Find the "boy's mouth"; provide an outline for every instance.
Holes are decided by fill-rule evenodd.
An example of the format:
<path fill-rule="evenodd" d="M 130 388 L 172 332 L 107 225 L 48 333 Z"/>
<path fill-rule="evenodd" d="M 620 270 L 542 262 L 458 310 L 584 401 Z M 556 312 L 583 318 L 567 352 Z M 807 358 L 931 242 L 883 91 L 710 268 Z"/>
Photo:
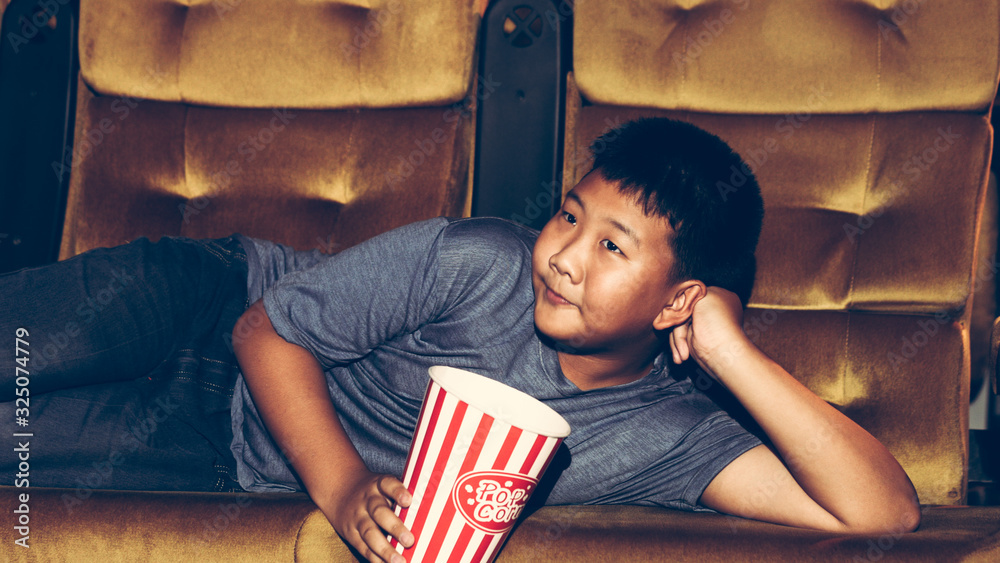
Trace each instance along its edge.
<path fill-rule="evenodd" d="M 546 300 L 555 305 L 567 305 L 574 306 L 574 304 L 559 294 L 554 291 L 545 284 L 545 296 Z"/>

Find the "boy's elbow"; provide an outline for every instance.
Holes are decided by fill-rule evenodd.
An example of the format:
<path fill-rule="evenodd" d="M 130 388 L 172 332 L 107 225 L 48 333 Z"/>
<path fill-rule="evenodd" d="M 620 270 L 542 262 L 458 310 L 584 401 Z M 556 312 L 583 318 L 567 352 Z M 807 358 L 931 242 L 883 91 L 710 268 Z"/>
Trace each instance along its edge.
<path fill-rule="evenodd" d="M 899 500 L 893 508 L 887 510 L 889 516 L 884 520 L 882 525 L 873 532 L 883 534 L 897 534 L 913 532 L 918 528 L 921 518 L 921 511 L 920 506 L 916 498 Z"/>
<path fill-rule="evenodd" d="M 921 509 L 918 500 L 914 499 L 906 509 L 902 522 L 906 523 L 903 531 L 908 533 L 916 530 L 919 526 L 921 518 Z"/>
<path fill-rule="evenodd" d="M 921 509 L 918 499 L 913 495 L 901 501 L 896 511 L 898 519 L 898 526 L 895 528 L 902 532 L 906 533 L 915 531 L 919 526 L 921 518 Z"/>
<path fill-rule="evenodd" d="M 921 519 L 921 509 L 918 497 L 909 480 L 907 479 L 904 490 L 896 494 L 891 501 L 887 501 L 888 506 L 886 509 L 892 516 L 888 519 L 890 531 L 882 533 L 908 533 L 917 529 Z"/>
<path fill-rule="evenodd" d="M 887 480 L 868 494 L 869 504 L 858 516 L 864 515 L 859 522 L 844 522 L 851 532 L 869 534 L 890 535 L 897 536 L 901 534 L 912 532 L 918 528 L 921 520 L 921 508 L 917 493 L 908 477 L 900 470 L 895 480 Z"/>
<path fill-rule="evenodd" d="M 915 531 L 919 526 L 921 518 L 921 509 L 919 503 L 915 497 L 910 497 L 884 503 L 881 510 L 872 510 L 870 518 L 856 522 L 844 522 L 842 531 L 859 534 L 874 535 L 891 535 L 896 536 Z"/>

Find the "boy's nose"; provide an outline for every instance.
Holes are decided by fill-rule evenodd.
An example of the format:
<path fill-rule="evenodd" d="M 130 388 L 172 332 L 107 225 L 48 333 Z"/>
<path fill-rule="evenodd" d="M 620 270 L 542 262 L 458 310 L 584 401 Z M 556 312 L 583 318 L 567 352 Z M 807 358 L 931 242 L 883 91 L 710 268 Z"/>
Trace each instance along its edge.
<path fill-rule="evenodd" d="M 582 269 L 579 253 L 579 246 L 575 240 L 568 242 L 559 250 L 552 255 L 549 260 L 550 267 L 559 274 L 569 276 L 571 282 L 575 284 L 579 282 Z"/>

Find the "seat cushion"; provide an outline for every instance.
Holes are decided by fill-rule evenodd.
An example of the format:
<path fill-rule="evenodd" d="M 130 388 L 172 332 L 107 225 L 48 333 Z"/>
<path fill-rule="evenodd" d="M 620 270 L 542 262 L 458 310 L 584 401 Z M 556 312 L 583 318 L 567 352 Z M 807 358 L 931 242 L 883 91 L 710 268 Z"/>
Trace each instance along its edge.
<path fill-rule="evenodd" d="M 986 111 L 994 97 L 998 53 L 998 7 L 996 3 L 929 2 L 912 0 L 864 0 L 853 2 L 830 0 L 769 0 L 765 2 L 746 0 L 637 0 L 609 3 L 598 0 L 578 0 L 575 4 L 574 67 L 582 96 L 593 103 L 726 113 L 855 113 L 933 110 Z M 821 110 L 812 107 L 821 85 L 829 94 Z"/>
<path fill-rule="evenodd" d="M 920 529 L 912 533 L 892 532 L 876 535 L 849 535 L 799 529 L 708 513 L 689 513 L 634 506 L 545 507 L 527 519 L 515 530 L 497 561 L 509 563 L 544 561 L 672 561 L 680 562 L 785 561 L 889 561 L 912 562 L 997 561 L 988 557 L 1000 554 L 1000 507 L 923 507 Z"/>
<path fill-rule="evenodd" d="M 95 95 L 81 83 L 78 93 L 75 147 L 64 163 L 72 169 L 61 252 L 62 259 L 95 247 L 117 245 L 141 236 L 181 235 L 195 238 L 224 236 L 235 232 L 285 243 L 302 250 L 338 251 L 392 228 L 439 215 L 462 216 L 468 200 L 468 177 L 472 156 L 473 114 L 464 103 L 436 108 L 329 110 L 218 108 Z"/>
<path fill-rule="evenodd" d="M 80 4 L 80 69 L 85 82 L 103 95 L 122 96 L 204 105 L 234 107 L 291 107 L 314 109 L 362 107 L 437 106 L 459 101 L 466 93 L 472 80 L 479 16 L 471 1 L 457 4 L 446 0 L 326 0 L 295 2 L 256 2 L 240 0 L 86 0 Z M 161 75 L 164 79 L 153 83 L 149 75 Z"/>
<path fill-rule="evenodd" d="M 26 503 L 29 550 L 13 544 L 22 534 L 11 525 L 0 529 L 0 557 L 7 561 L 97 560 L 102 561 L 247 561 L 349 562 L 356 561 L 322 514 L 305 494 L 241 494 L 150 492 L 0 487 L 0 508 L 8 515 Z M 566 506 L 543 508 L 525 518 L 514 530 L 496 561 L 509 563 L 547 561 L 818 561 L 994 561 L 1000 545 L 1000 507 L 923 507 L 920 529 L 906 534 L 891 531 L 885 534 L 856 536 L 792 528 L 712 513 L 693 513 L 637 506 Z M 24 504 L 17 498 L 20 493 L 30 495 Z"/>

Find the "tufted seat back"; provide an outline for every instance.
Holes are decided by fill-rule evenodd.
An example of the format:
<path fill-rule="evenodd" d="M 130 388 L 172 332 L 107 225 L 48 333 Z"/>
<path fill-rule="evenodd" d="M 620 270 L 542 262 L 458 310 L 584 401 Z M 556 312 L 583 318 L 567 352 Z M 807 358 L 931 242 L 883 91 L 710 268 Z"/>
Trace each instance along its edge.
<path fill-rule="evenodd" d="M 956 504 L 965 501 L 971 365 L 980 379 L 988 347 L 993 301 L 995 210 L 983 214 L 992 137 L 989 114 L 996 89 L 998 57 L 998 3 L 963 4 L 909 0 L 800 2 L 793 0 L 633 0 L 617 3 L 579 0 L 575 3 L 574 72 L 568 87 L 564 185 L 568 190 L 588 169 L 587 142 L 610 127 L 638 116 L 661 115 L 692 122 L 726 139 L 747 161 L 762 186 L 766 211 L 758 255 L 758 277 L 744 328 L 761 348 L 822 397 L 861 424 L 887 445 L 908 472 L 924 504 Z M 720 197 L 742 186 L 743 172 L 733 169 L 729 182 L 719 186 Z M 974 306 L 987 307 L 985 326 L 971 326 Z M 982 224 L 993 239 L 977 245 Z"/>
<path fill-rule="evenodd" d="M 370 0 L 279 2 L 230 0 L 83 0 L 80 7 L 79 42 L 80 68 L 74 145 L 60 164 L 72 171 L 60 257 L 65 258 L 98 246 L 116 245 L 140 236 L 220 237 L 235 232 L 276 240 L 303 249 L 338 250 L 397 226 L 434 216 L 467 214 L 474 125 L 474 66 L 479 15 L 470 1 L 461 5 L 444 0 Z"/>

